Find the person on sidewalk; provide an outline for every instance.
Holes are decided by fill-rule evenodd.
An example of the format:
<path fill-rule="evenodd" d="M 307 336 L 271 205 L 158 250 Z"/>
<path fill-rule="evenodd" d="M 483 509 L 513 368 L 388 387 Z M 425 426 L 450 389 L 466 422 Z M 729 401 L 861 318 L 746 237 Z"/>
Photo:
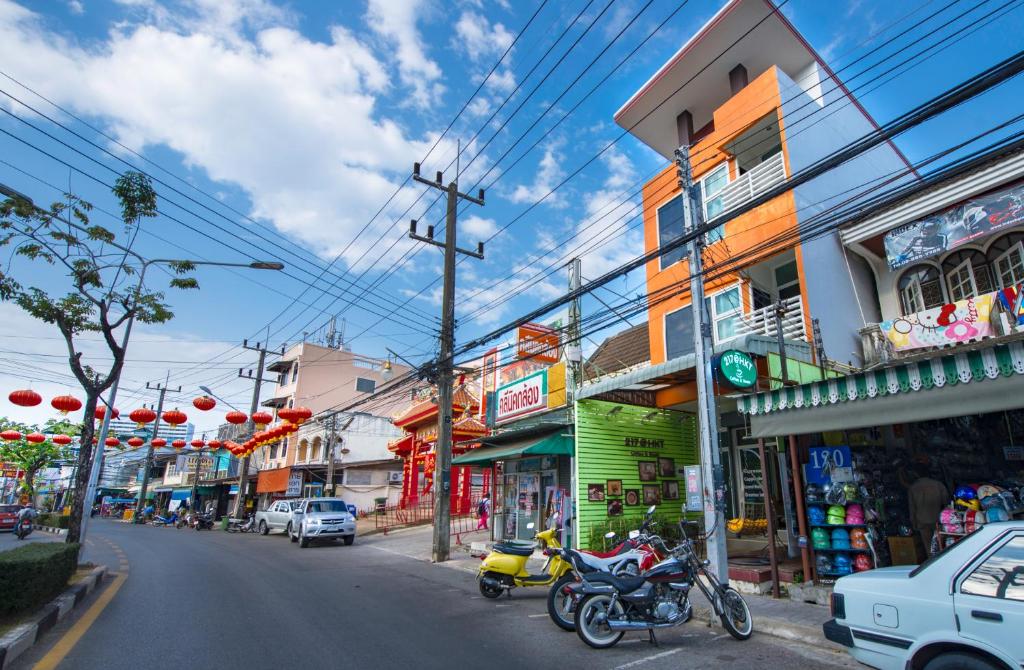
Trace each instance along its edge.
<path fill-rule="evenodd" d="M 485 530 L 489 528 L 488 523 L 490 508 L 490 501 L 488 493 L 484 493 L 477 509 L 478 523 L 476 530 Z"/>
<path fill-rule="evenodd" d="M 939 481 L 927 475 L 920 475 L 913 471 L 908 471 L 908 479 L 913 480 L 908 489 L 908 495 L 911 519 L 914 528 L 918 533 L 924 546 L 926 556 L 931 555 L 932 540 L 936 526 L 943 508 L 949 500 L 949 493 L 945 485 Z"/>

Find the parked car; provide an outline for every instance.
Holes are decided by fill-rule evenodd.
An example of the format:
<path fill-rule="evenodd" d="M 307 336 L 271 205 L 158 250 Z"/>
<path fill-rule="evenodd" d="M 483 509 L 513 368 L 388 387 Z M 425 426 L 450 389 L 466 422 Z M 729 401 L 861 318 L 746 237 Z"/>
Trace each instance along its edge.
<path fill-rule="evenodd" d="M 292 511 L 302 501 L 294 499 L 292 500 L 281 500 L 272 502 L 266 510 L 257 511 L 255 519 L 260 533 L 265 536 L 271 531 L 281 531 L 290 534 L 290 524 L 292 520 Z"/>
<path fill-rule="evenodd" d="M 0 531 L 13 531 L 14 528 L 17 522 L 17 514 L 21 507 L 20 505 L 6 504 L 4 505 L 0 505 Z"/>
<path fill-rule="evenodd" d="M 351 545 L 355 540 L 356 524 L 353 508 L 339 498 L 312 498 L 301 501 L 292 513 L 291 529 L 289 534 L 291 541 L 299 543 L 300 547 L 308 547 L 311 541 L 322 539 L 342 539 L 346 545 Z"/>
<path fill-rule="evenodd" d="M 919 566 L 905 566 L 877 569 L 842 577 L 836 582 L 831 604 L 834 618 L 823 625 L 825 638 L 845 646 L 858 662 L 883 670 L 1018 670 L 1024 667 L 1024 521 L 1009 521 L 987 524 Z"/>

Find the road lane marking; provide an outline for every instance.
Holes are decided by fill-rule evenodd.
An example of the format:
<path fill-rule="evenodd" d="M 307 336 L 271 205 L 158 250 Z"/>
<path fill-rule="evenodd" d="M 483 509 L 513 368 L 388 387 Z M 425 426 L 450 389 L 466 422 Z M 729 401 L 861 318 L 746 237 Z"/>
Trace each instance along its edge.
<path fill-rule="evenodd" d="M 107 607 L 123 584 L 126 578 L 125 574 L 115 574 L 113 581 L 83 615 L 39 662 L 34 666 L 32 670 L 52 670 L 58 667 L 67 655 L 84 635 L 106 607 Z"/>
<path fill-rule="evenodd" d="M 527 615 L 528 618 L 540 618 L 550 616 L 547 614 L 530 614 L 532 615 Z"/>
<path fill-rule="evenodd" d="M 682 648 L 677 648 L 642 658 L 616 667 L 615 670 L 625 670 L 651 661 L 660 659 L 677 653 L 683 650 Z"/>

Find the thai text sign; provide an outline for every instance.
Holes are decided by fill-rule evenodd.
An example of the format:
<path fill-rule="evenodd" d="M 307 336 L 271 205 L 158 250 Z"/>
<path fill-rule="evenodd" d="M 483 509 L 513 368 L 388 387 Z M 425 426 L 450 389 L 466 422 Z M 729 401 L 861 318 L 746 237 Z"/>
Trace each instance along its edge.
<path fill-rule="evenodd" d="M 920 259 L 932 257 L 976 239 L 1024 222 L 1024 184 L 1019 184 L 979 196 L 915 222 L 889 231 L 884 238 L 885 251 L 890 267 L 896 269 Z"/>
<path fill-rule="evenodd" d="M 498 388 L 496 392 L 496 405 L 495 422 L 499 424 L 517 418 L 548 409 L 548 396 L 547 370 L 542 370 L 511 383 Z"/>
<path fill-rule="evenodd" d="M 538 361 L 554 363 L 558 361 L 560 340 L 558 332 L 552 328 L 538 324 L 529 323 L 519 326 L 517 337 L 517 357 L 522 358 L 530 358 Z"/>
<path fill-rule="evenodd" d="M 989 319 L 996 299 L 996 293 L 989 293 L 880 323 L 879 327 L 896 351 L 955 345 L 992 336 L 997 333 Z"/>

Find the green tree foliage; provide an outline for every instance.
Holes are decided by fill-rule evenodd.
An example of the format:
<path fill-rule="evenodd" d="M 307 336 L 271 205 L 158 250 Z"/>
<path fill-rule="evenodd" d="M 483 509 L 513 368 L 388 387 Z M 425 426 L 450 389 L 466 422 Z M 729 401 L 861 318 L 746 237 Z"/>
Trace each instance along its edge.
<path fill-rule="evenodd" d="M 19 440 L 0 442 L 0 461 L 11 464 L 25 473 L 21 483 L 21 491 L 29 495 L 30 499 L 35 498 L 35 478 L 38 471 L 69 457 L 71 452 L 48 440 L 41 443 L 32 443 L 23 438 Z M 38 427 L 14 422 L 6 418 L 0 418 L 0 431 L 9 430 L 18 430 L 23 436 L 35 432 L 50 432 L 45 428 L 41 431 Z"/>
<path fill-rule="evenodd" d="M 121 375 L 126 353 L 121 344 L 124 330 L 134 321 L 150 324 L 164 323 L 174 317 L 162 292 L 149 289 L 143 281 L 147 261 L 131 249 L 139 226 L 157 214 L 157 195 L 147 176 L 129 171 L 118 179 L 112 191 L 120 203 L 125 243 L 118 243 L 119 235 L 89 220 L 91 205 L 69 194 L 66 201 L 55 203 L 47 210 L 20 198 L 0 202 L 0 247 L 11 249 L 11 260 L 0 272 L 0 300 L 12 302 L 34 317 L 55 327 L 65 339 L 70 369 L 85 394 L 81 427 L 74 500 L 67 541 L 73 543 L 79 540 L 82 510 L 94 451 L 95 412 L 99 399 Z M 85 361 L 77 339 L 84 333 L 100 333 L 111 360 L 98 369 Z M 28 277 L 45 277 L 50 286 L 56 272 L 68 283 L 62 294 L 24 283 Z M 198 288 L 194 280 L 183 275 L 191 269 L 186 263 L 172 268 L 176 275 L 170 286 L 181 288 Z"/>

